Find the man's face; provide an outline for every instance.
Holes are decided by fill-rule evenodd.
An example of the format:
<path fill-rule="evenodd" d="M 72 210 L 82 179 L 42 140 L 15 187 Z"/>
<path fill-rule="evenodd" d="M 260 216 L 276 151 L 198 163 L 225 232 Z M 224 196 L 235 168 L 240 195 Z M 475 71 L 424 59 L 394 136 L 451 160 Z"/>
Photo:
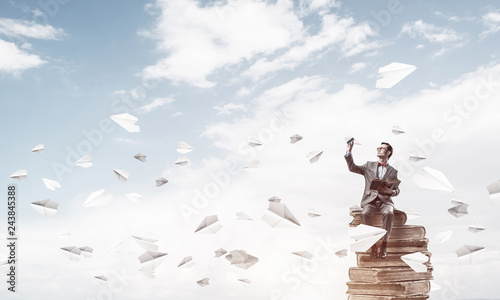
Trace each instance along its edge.
<path fill-rule="evenodd" d="M 381 144 L 377 149 L 377 157 L 387 159 L 390 153 L 387 149 L 387 145 L 383 144 Z"/>

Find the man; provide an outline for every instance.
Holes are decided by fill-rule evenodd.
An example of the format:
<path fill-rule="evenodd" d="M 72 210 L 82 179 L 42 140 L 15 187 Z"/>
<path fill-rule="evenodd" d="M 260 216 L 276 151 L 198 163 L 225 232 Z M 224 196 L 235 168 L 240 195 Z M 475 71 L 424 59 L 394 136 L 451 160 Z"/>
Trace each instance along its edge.
<path fill-rule="evenodd" d="M 397 170 L 390 166 L 387 162 L 393 153 L 393 148 L 389 143 L 383 142 L 377 149 L 378 162 L 369 161 L 360 166 L 355 164 L 351 152 L 355 141 L 351 141 L 347 146 L 345 157 L 348 167 L 351 172 L 357 173 L 363 175 L 365 179 L 365 187 L 363 196 L 361 202 L 362 211 L 361 216 L 363 224 L 372 225 L 372 217 L 378 211 L 382 212 L 383 228 L 387 231 L 382 240 L 380 253 L 377 253 L 377 248 L 375 243 L 371 249 L 370 257 L 374 259 L 378 257 L 384 259 L 387 257 L 387 242 L 391 233 L 394 216 L 394 204 L 391 198 L 399 194 L 399 187 L 393 188 L 382 185 L 376 190 L 371 190 L 370 186 L 373 179 L 392 180 L 397 180 Z"/>

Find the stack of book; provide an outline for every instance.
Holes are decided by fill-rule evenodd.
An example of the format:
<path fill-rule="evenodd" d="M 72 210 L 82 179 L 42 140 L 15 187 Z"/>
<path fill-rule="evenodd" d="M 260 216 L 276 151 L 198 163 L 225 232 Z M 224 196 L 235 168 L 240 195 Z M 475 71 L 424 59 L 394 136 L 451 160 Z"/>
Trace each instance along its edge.
<path fill-rule="evenodd" d="M 417 225 L 405 225 L 407 217 L 403 211 L 395 210 L 393 226 L 387 245 L 387 259 L 370 259 L 370 252 L 356 252 L 358 266 L 349 268 L 349 277 L 351 281 L 347 282 L 348 288 L 349 300 L 401 300 L 406 299 L 425 300 L 429 297 L 430 283 L 432 276 L 432 267 L 430 261 L 431 253 L 427 251 L 428 241 L 425 237 L 425 227 Z M 428 272 L 416 272 L 402 260 L 401 256 L 416 252 L 420 252 L 427 256 L 429 260 L 425 263 Z M 350 213 L 353 219 L 349 226 L 355 227 L 362 223 L 361 218 L 361 211 L 355 210 Z M 382 228 L 382 213 L 377 213 L 373 218 L 373 226 Z M 377 241 L 377 248 L 380 249 L 381 241 Z"/>

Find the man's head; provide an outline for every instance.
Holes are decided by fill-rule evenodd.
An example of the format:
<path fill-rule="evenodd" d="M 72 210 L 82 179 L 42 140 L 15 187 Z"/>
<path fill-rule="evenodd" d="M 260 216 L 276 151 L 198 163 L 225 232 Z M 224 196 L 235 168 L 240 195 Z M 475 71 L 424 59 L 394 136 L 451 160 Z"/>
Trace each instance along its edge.
<path fill-rule="evenodd" d="M 380 147 L 377 148 L 377 157 L 389 159 L 392 155 L 393 154 L 393 150 L 392 146 L 388 143 L 386 142 L 382 142 Z"/>

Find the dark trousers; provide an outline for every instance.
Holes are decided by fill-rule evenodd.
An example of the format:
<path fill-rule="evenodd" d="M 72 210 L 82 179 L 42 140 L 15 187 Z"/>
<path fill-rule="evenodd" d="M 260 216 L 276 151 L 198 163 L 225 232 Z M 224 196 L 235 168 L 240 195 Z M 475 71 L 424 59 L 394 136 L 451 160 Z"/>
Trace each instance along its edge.
<path fill-rule="evenodd" d="M 388 242 L 392 229 L 393 222 L 394 216 L 394 209 L 393 205 L 385 203 L 378 198 L 369 203 L 364 206 L 361 213 L 362 222 L 366 225 L 372 225 L 372 218 L 378 210 L 382 213 L 382 228 L 387 231 L 382 240 L 384 242 Z"/>

